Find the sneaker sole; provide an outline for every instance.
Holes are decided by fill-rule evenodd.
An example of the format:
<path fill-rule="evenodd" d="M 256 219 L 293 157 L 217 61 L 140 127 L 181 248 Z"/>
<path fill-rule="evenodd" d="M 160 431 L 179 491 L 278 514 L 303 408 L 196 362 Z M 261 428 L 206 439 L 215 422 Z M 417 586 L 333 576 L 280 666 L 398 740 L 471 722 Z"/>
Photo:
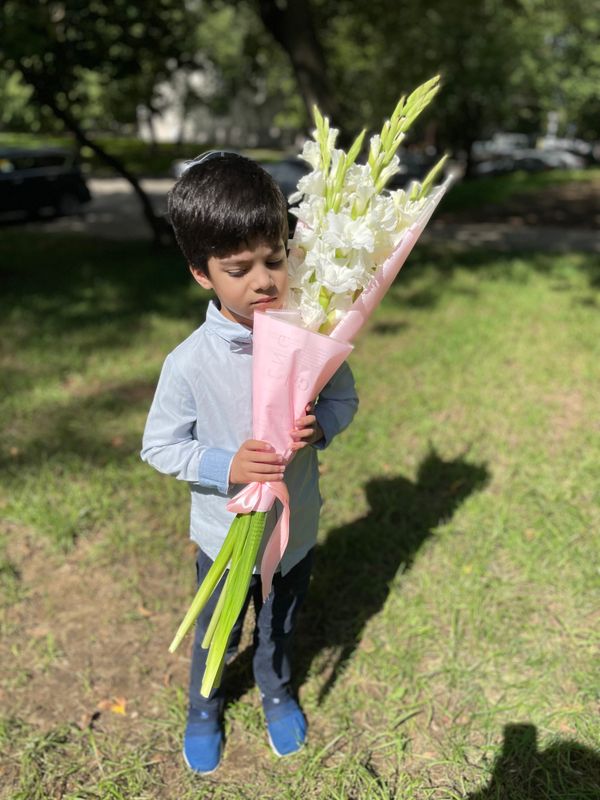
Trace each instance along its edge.
<path fill-rule="evenodd" d="M 303 749 L 305 742 L 301 743 L 296 750 L 284 754 L 279 752 L 276 748 L 273 742 L 269 731 L 267 731 L 269 744 L 274 754 L 279 758 L 286 758 L 295 755 Z"/>
<path fill-rule="evenodd" d="M 213 774 L 220 766 L 222 753 L 222 751 L 220 755 L 219 761 L 215 767 L 211 770 L 201 771 L 195 768 L 190 764 L 188 760 L 184 749 L 183 748 L 182 753 L 185 762 L 188 768 L 193 772 L 198 775 L 205 776 Z"/>

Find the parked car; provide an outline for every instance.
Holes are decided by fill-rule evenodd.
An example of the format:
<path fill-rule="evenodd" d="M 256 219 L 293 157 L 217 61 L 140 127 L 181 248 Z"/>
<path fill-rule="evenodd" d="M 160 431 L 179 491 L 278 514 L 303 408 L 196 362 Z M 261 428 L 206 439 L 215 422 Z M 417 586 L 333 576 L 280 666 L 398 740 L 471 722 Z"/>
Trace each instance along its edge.
<path fill-rule="evenodd" d="M 261 166 L 272 176 L 281 189 L 286 199 L 296 191 L 298 182 L 301 178 L 309 172 L 311 168 L 308 163 L 296 157 L 287 157 L 282 160 L 275 162 L 261 162 Z"/>
<path fill-rule="evenodd" d="M 481 160 L 490 160 L 495 158 L 515 155 L 531 148 L 533 143 L 532 137 L 526 134 L 519 133 L 497 132 L 490 139 L 475 141 L 472 146 L 472 155 L 474 159 Z"/>
<path fill-rule="evenodd" d="M 568 152 L 585 159 L 589 162 L 594 161 L 593 152 L 593 143 L 587 142 L 578 138 L 559 137 L 548 135 L 538 138 L 537 147 L 545 151 L 553 151 Z"/>
<path fill-rule="evenodd" d="M 33 216 L 44 214 L 70 215 L 80 213 L 84 204 L 91 200 L 91 196 L 80 168 L 73 153 L 66 149 L 58 148 L 23 149 L 13 148 L 0 148 L 0 214 L 4 215 L 18 212 Z"/>
<path fill-rule="evenodd" d="M 585 159 L 567 151 L 556 150 L 522 149 L 510 155 L 500 156 L 480 161 L 475 165 L 475 174 L 481 176 L 488 176 L 505 174 L 517 171 L 538 172 L 553 169 L 580 169 L 585 167 Z"/>

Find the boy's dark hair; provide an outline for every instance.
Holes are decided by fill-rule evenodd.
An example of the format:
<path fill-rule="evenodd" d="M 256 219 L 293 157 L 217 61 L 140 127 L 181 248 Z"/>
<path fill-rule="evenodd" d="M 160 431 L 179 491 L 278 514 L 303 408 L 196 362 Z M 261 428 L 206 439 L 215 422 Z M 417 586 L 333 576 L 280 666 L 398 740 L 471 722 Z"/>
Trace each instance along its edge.
<path fill-rule="evenodd" d="M 168 196 L 168 214 L 178 243 L 190 267 L 208 274 L 208 260 L 211 256 L 222 257 L 229 255 L 253 240 L 263 240 L 274 246 L 279 244 L 280 238 L 287 246 L 288 230 L 287 204 L 284 196 L 272 177 L 254 161 L 234 153 L 218 152 L 201 158 L 197 164 L 192 163 L 173 187 Z"/>

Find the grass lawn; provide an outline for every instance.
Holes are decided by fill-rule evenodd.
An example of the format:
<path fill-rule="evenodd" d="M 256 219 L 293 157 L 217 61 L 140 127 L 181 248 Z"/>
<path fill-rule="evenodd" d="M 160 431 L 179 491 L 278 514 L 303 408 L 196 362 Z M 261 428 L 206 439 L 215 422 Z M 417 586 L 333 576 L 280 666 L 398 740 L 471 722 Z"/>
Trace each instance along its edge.
<path fill-rule="evenodd" d="M 310 727 L 310 743 L 295 759 L 277 761 L 267 745 L 257 693 L 251 682 L 248 636 L 226 679 L 231 700 L 226 711 L 227 741 L 223 765 L 210 779 L 198 779 L 187 771 L 180 756 L 189 646 L 170 656 L 167 647 L 193 592 L 193 549 L 187 538 L 188 487 L 154 472 L 139 461 L 140 434 L 165 353 L 201 322 L 207 296 L 189 281 L 176 252 L 155 253 L 144 243 L 115 243 L 63 235 L 37 235 L 10 229 L 0 239 L 2 293 L 1 338 L 0 542 L 1 798 L 15 800 L 287 798 L 449 800 L 597 800 L 600 794 L 598 629 L 600 584 L 597 532 L 600 526 L 600 257 L 575 253 L 559 256 L 417 249 L 350 357 L 362 402 L 355 424 L 321 457 L 324 504 L 313 582 L 297 637 L 297 682 Z"/>
<path fill-rule="evenodd" d="M 505 204 L 516 196 L 522 195 L 529 196 L 533 194 L 542 195 L 545 189 L 569 185 L 600 183 L 600 168 L 591 167 L 582 170 L 551 170 L 534 173 L 519 171 L 505 175 L 474 179 L 460 182 L 447 194 L 442 203 L 443 210 L 453 212 L 475 210 L 485 205 Z"/>

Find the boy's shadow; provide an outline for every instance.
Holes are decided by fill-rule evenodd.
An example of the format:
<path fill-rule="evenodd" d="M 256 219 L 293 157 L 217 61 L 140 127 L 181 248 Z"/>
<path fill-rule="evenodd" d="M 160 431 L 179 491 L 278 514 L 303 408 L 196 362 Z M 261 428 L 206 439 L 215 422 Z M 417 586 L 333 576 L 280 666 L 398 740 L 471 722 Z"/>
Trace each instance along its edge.
<path fill-rule="evenodd" d="M 366 515 L 329 532 L 326 541 L 315 549 L 314 570 L 308 597 L 300 614 L 294 649 L 294 683 L 297 688 L 305 682 L 314 659 L 325 650 L 333 654 L 327 669 L 327 677 L 320 690 L 320 702 L 327 695 L 360 641 L 364 625 L 383 608 L 398 568 L 409 569 L 419 548 L 435 527 L 451 518 L 458 506 L 472 493 L 482 488 L 490 478 L 486 466 L 470 463 L 462 456 L 446 462 L 432 449 L 420 464 L 415 482 L 403 477 L 373 479 L 365 485 L 369 508 Z M 252 686 L 250 663 L 251 653 L 249 648 L 237 657 L 225 675 L 225 690 L 232 703 Z"/>
<path fill-rule="evenodd" d="M 497 757 L 491 780 L 486 787 L 467 796 L 465 800 L 541 800 L 591 799 L 600 797 L 600 753 L 571 740 L 567 740 L 553 744 L 541 751 L 537 748 L 537 732 L 535 726 L 528 724 L 510 724 L 505 727 L 502 753 Z"/>

